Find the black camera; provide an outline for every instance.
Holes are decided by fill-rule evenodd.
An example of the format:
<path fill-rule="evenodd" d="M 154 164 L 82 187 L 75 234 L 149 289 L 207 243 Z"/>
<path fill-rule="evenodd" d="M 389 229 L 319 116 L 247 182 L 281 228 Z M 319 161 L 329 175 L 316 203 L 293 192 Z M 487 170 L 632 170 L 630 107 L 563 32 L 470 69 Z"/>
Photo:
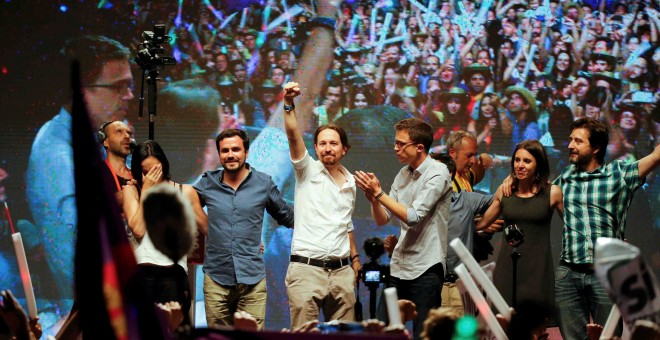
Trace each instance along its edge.
<path fill-rule="evenodd" d="M 176 61 L 174 57 L 161 55 L 165 53 L 162 44 L 169 41 L 171 38 L 165 35 L 165 25 L 157 25 L 154 25 L 153 31 L 146 31 L 141 34 L 144 40 L 142 44 L 145 48 L 138 51 L 137 55 L 134 60 L 138 65 L 144 69 L 150 69 L 166 65 L 175 65 Z"/>
<path fill-rule="evenodd" d="M 389 266 L 382 265 L 376 262 L 372 261 L 364 264 L 360 274 L 360 279 L 368 286 L 373 286 L 378 287 L 380 283 L 387 283 L 389 276 Z"/>
<path fill-rule="evenodd" d="M 524 242 L 524 234 L 521 228 L 516 225 L 517 224 L 513 224 L 507 226 L 504 230 L 505 239 L 510 246 L 516 248 Z"/>
<path fill-rule="evenodd" d="M 380 283 L 386 283 L 389 277 L 389 266 L 379 264 L 378 259 L 385 253 L 383 240 L 377 237 L 373 237 L 365 240 L 363 247 L 367 256 L 370 258 L 370 261 L 364 264 L 360 274 L 360 278 L 368 287 L 378 287 Z"/>

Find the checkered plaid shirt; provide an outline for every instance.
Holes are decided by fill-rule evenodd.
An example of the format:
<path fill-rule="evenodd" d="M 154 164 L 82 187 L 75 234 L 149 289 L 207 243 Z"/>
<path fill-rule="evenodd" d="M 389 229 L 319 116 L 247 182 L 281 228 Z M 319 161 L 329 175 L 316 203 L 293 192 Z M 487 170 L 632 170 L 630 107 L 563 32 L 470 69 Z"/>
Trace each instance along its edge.
<path fill-rule="evenodd" d="M 640 178 L 638 168 L 638 162 L 630 163 L 625 163 L 621 161 L 614 161 L 590 172 L 584 171 L 579 171 L 575 165 L 568 166 L 553 183 L 560 186 L 563 193 L 564 215 L 564 228 L 562 236 L 562 247 L 561 260 L 575 264 L 588 264 L 594 262 L 594 245 L 598 237 L 609 237 L 622 239 L 625 228 L 627 212 L 635 191 L 644 183 L 644 178 Z"/>

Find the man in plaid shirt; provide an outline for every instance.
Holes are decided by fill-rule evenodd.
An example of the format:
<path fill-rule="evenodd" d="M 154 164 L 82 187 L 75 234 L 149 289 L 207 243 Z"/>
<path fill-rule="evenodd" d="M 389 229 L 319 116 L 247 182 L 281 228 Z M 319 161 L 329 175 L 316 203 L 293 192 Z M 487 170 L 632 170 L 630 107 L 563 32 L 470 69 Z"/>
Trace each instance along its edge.
<path fill-rule="evenodd" d="M 604 325 L 613 304 L 594 274 L 594 245 L 598 237 L 609 237 L 623 239 L 628 208 L 633 198 L 633 194 L 644 182 L 646 177 L 660 162 L 660 146 L 656 146 L 655 150 L 649 155 L 634 163 L 625 163 L 619 160 L 604 165 L 604 159 L 609 139 L 609 129 L 604 123 L 590 118 L 582 118 L 572 124 L 568 147 L 570 164 L 553 183 L 561 187 L 564 198 L 564 223 L 561 258 L 556 272 L 555 283 L 556 304 L 559 311 L 561 333 L 564 339 L 587 339 L 586 327 L 590 314 L 596 324 Z"/>

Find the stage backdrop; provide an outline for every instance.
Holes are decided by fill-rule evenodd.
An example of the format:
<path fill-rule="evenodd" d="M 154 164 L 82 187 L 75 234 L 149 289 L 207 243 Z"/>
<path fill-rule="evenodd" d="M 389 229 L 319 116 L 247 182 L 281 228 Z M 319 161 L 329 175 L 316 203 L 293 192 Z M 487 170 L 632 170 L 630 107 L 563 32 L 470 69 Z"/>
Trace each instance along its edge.
<path fill-rule="evenodd" d="M 40 127 L 58 113 L 61 106 L 71 99 L 67 79 L 69 68 L 59 52 L 66 40 L 84 34 L 103 35 L 117 40 L 137 53 L 143 32 L 159 22 L 166 25 L 168 34 L 177 37 L 166 47 L 166 54 L 175 56 L 179 64 L 164 68 L 159 85 L 159 104 L 154 138 L 161 143 L 172 165 L 172 176 L 175 181 L 192 183 L 203 170 L 218 167 L 212 139 L 231 115 L 237 117 L 256 142 L 251 147 L 248 161 L 257 169 L 271 174 L 289 202 L 293 205 L 293 181 L 287 146 L 280 126 L 269 121 L 270 111 L 269 98 L 277 95 L 278 71 L 290 79 L 301 57 L 302 47 L 310 28 L 302 23 L 306 18 L 303 12 L 312 10 L 307 0 L 299 3 L 300 10 L 290 24 L 285 20 L 268 34 L 263 34 L 265 16 L 270 23 L 288 9 L 280 7 L 269 12 L 255 1 L 241 1 L 249 10 L 244 11 L 232 1 L 4 1 L 0 3 L 0 133 L 0 196 L 8 203 L 14 224 L 23 236 L 41 319 L 47 334 L 54 334 L 71 304 L 71 296 L 61 296 L 57 285 L 73 285 L 73 272 L 65 283 L 54 281 L 43 245 L 54 240 L 44 236 L 44 226 L 36 225 L 27 204 L 26 191 L 26 170 L 33 140 Z M 395 106 L 380 106 L 370 97 L 367 108 L 357 109 L 347 90 L 345 106 L 351 109 L 335 121 L 347 129 L 353 148 L 345 158 L 345 166 L 352 171 L 360 169 L 377 173 L 387 190 L 400 167 L 393 152 L 394 136 L 393 123 L 412 114 Z M 289 314 L 284 285 L 292 232 L 269 221 L 264 229 L 263 239 L 267 264 L 268 300 L 266 327 L 276 329 L 289 326 Z M 628 241 L 644 249 L 646 258 L 658 274 L 659 267 L 657 209 L 649 205 L 650 195 L 658 195 L 647 187 L 637 192 L 629 216 L 627 235 Z M 24 304 L 24 294 L 20 283 L 7 217 L 3 212 L 0 224 L 0 289 L 11 289 Z M 395 226 L 377 227 L 372 221 L 366 199 L 358 192 L 354 222 L 357 243 L 363 263 L 369 260 L 362 249 L 364 239 L 398 233 Z M 329 77 L 346 89 L 354 89 L 361 85 L 350 66 L 344 75 L 347 56 L 337 53 L 324 58 L 337 58 L 332 66 L 335 71 L 317 70 L 318 81 L 326 84 Z M 136 98 L 124 120 L 133 127 L 138 143 L 147 139 L 147 118 L 138 116 Z M 491 170 L 480 190 L 491 193 L 508 173 L 508 163 Z M 192 267 L 197 277 L 197 323 L 205 325 L 200 268 Z M 553 224 L 553 251 L 556 260 L 560 250 L 561 222 L 555 217 Z M 359 290 L 365 318 L 369 315 L 368 289 L 362 283 Z M 241 88 L 236 69 L 242 65 L 253 85 Z M 140 70 L 134 64 L 135 96 L 139 96 Z M 237 32 L 251 32 L 254 46 L 249 43 L 250 38 L 239 41 Z M 496 253 L 500 247 L 500 236 L 496 235 L 492 241 Z M 317 124 L 322 113 L 315 112 L 312 125 Z M 297 1 L 287 1 L 291 11 Z M 312 152 L 311 137 L 307 135 L 308 146 Z M 317 104 L 321 107 L 325 100 L 319 97 Z M 229 65 L 223 70 L 223 62 L 229 60 Z M 362 28 L 362 33 L 368 35 L 368 28 Z M 384 255 L 380 263 L 388 263 Z M 235 63 L 240 58 L 246 63 Z"/>

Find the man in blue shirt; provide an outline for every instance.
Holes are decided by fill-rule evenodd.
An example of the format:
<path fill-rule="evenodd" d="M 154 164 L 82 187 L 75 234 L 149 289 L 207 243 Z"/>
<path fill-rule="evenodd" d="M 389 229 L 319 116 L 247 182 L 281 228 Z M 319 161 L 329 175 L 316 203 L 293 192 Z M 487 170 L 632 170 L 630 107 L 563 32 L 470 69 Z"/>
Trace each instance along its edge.
<path fill-rule="evenodd" d="M 74 256 L 77 219 L 74 178 L 73 153 L 71 131 L 71 104 L 62 107 L 57 115 L 41 127 L 32 145 L 26 177 L 26 197 L 36 225 L 42 229 L 43 244 L 45 248 L 46 259 L 53 275 L 53 281 L 62 302 L 59 309 L 65 313 L 71 308 L 74 295 L 73 290 Z M 85 36 L 68 41 L 63 51 L 67 59 L 76 60 L 80 63 L 81 72 L 82 94 L 90 116 L 97 127 L 107 121 L 123 120 L 127 112 L 129 100 L 133 99 L 132 86 L 133 79 L 129 63 L 130 51 L 115 40 L 100 36 Z"/>
<path fill-rule="evenodd" d="M 256 318 L 260 328 L 263 328 L 266 304 L 266 290 L 265 267 L 262 253 L 260 249 L 262 228 L 265 209 L 279 224 L 289 227 L 293 227 L 294 218 L 293 209 L 285 203 L 280 192 L 270 176 L 253 169 L 246 162 L 249 146 L 249 139 L 245 131 L 236 129 L 225 129 L 216 137 L 216 144 L 223 169 L 207 171 L 194 186 L 200 197 L 201 204 L 206 206 L 208 215 L 207 240 L 204 265 L 204 294 L 207 323 L 210 327 L 217 325 L 232 325 L 234 313 L 238 311 L 244 311 Z"/>

